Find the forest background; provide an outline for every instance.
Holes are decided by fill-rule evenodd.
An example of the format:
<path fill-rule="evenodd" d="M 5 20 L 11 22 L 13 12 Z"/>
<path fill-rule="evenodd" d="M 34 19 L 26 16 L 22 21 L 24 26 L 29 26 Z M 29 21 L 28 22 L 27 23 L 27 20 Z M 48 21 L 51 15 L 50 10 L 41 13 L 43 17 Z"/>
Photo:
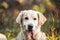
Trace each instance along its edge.
<path fill-rule="evenodd" d="M 18 33 L 20 30 L 19 24 L 16 23 L 16 18 L 20 11 L 23 10 L 29 10 L 30 9 L 38 11 L 44 14 L 47 19 L 46 23 L 43 25 L 41 30 L 46 33 L 47 39 L 48 40 L 60 40 L 60 0 L 0 0 L 0 33 L 2 33 L 6 35 L 8 40 L 10 40 L 15 37 L 16 37 Z"/>

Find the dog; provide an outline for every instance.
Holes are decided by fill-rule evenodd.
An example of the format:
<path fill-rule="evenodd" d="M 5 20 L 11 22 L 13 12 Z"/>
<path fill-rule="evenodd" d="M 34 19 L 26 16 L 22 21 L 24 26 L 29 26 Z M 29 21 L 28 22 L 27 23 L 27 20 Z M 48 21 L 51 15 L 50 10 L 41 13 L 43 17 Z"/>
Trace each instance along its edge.
<path fill-rule="evenodd" d="M 46 17 L 41 13 L 37 11 L 31 10 L 24 10 L 20 12 L 16 19 L 16 21 L 19 25 L 20 23 L 20 29 L 21 29 L 17 37 L 16 36 L 16 40 L 46 40 L 46 36 L 44 32 L 41 31 L 41 26 L 45 23 L 46 19 Z"/>

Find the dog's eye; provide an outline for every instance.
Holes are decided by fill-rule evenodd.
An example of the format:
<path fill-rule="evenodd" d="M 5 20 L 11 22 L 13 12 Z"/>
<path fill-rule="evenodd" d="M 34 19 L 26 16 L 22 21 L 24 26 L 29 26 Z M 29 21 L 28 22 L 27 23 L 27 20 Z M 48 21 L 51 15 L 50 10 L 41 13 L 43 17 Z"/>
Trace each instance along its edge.
<path fill-rule="evenodd" d="M 26 20 L 28 20 L 28 17 L 25 17 Z"/>
<path fill-rule="evenodd" d="M 36 18 L 33 19 L 36 20 Z"/>

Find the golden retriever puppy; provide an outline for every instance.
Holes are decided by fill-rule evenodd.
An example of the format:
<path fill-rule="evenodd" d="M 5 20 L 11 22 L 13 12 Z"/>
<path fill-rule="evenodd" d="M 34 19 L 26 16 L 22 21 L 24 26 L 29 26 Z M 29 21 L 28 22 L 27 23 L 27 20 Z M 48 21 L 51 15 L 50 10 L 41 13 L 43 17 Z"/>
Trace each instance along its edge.
<path fill-rule="evenodd" d="M 20 12 L 16 19 L 16 21 L 19 25 L 20 23 L 20 26 L 21 30 L 16 39 L 17 40 L 46 40 L 46 37 L 45 32 L 44 34 L 41 30 L 41 26 L 45 23 L 46 19 L 44 15 L 41 13 L 37 11 L 31 10 L 24 10 Z"/>

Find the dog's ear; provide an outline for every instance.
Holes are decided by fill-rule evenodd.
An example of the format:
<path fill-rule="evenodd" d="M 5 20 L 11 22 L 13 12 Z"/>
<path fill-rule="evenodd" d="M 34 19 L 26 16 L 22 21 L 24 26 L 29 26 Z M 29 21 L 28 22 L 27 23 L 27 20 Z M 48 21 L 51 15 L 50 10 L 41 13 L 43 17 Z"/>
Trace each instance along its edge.
<path fill-rule="evenodd" d="M 18 15 L 16 19 L 16 23 L 21 24 L 22 16 L 23 15 L 22 10 Z"/>
<path fill-rule="evenodd" d="M 46 19 L 46 18 L 43 14 L 39 12 L 38 15 L 38 23 L 39 25 L 43 25 L 45 23 Z"/>

